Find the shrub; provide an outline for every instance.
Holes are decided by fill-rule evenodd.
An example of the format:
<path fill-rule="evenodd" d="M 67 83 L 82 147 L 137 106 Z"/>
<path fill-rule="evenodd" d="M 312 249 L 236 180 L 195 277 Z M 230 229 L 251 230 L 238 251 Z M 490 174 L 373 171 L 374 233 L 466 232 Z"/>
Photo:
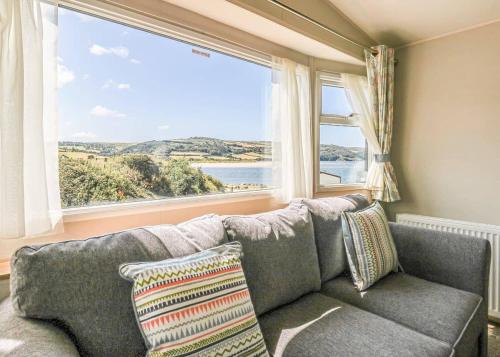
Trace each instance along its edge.
<path fill-rule="evenodd" d="M 59 158 L 59 171 L 62 207 L 82 206 L 107 202 L 114 202 L 134 199 L 194 195 L 212 192 L 220 192 L 224 190 L 224 185 L 218 180 L 204 173 L 199 169 L 191 167 L 188 161 L 184 159 L 170 159 L 163 165 L 156 164 L 148 155 L 130 155 L 109 160 L 106 165 L 99 166 L 98 162 L 81 159 L 74 159 L 62 154 Z"/>
<path fill-rule="evenodd" d="M 145 198 L 152 197 L 151 193 L 137 185 L 119 172 L 111 170 L 107 170 L 91 164 L 82 159 L 72 159 L 61 155 L 59 165 L 60 189 L 62 205 L 64 207 L 89 205 L 94 203 L 113 202 L 136 198 Z"/>

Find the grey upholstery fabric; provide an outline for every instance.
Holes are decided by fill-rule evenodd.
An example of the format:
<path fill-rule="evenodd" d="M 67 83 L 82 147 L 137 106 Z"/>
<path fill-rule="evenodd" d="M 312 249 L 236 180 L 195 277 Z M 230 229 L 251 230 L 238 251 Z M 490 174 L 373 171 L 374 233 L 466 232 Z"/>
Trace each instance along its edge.
<path fill-rule="evenodd" d="M 454 357 L 459 357 L 480 356 L 479 351 L 482 350 L 481 347 L 482 334 L 486 332 L 486 339 L 487 337 L 487 331 L 488 330 L 484 331 L 484 325 L 487 320 L 487 307 L 484 303 L 483 300 L 477 312 L 464 330 L 462 335 L 460 339 L 456 342 L 455 347 L 455 353 Z M 478 337 L 478 333 L 480 334 Z"/>
<path fill-rule="evenodd" d="M 242 263 L 256 313 L 258 315 L 284 304 L 290 302 L 307 293 L 320 290 L 321 285 L 319 267 L 314 237 L 313 224 L 307 207 L 303 205 L 296 206 L 257 215 L 247 216 L 229 216 L 224 218 L 223 222 L 230 241 L 240 241 L 243 246 L 243 252 Z"/>
<path fill-rule="evenodd" d="M 79 351 L 82 355 L 103 356 L 135 356 L 145 353 L 144 343 L 136 323 L 130 299 L 131 283 L 121 278 L 118 272 L 119 264 L 131 262 L 160 260 L 194 253 L 204 248 L 221 244 L 227 241 L 220 217 L 216 216 L 206 216 L 174 226 L 167 225 L 127 231 L 81 241 L 71 241 L 41 246 L 25 247 L 17 251 L 12 260 L 11 287 L 12 302 L 19 315 L 44 319 L 53 319 L 65 324 L 75 337 Z"/>
<path fill-rule="evenodd" d="M 390 223 L 391 230 L 397 249 L 400 262 L 407 273 L 431 281 L 454 287 L 463 290 L 478 294 L 483 298 L 483 305 L 488 306 L 489 273 L 491 256 L 491 244 L 485 239 L 444 232 L 438 232 L 431 230 Z M 482 316 L 483 328 L 480 340 L 480 356 L 487 357 L 487 308 Z"/>
<path fill-rule="evenodd" d="M 266 342 L 269 351 L 276 356 L 297 357 L 328 357 L 333 356 L 352 357 L 366 357 L 381 356 L 388 357 L 425 356 L 429 357 L 448 356 L 452 353 L 451 347 L 445 343 L 414 331 L 391 321 L 318 293 L 312 293 L 292 303 L 261 316 L 259 320 Z"/>
<path fill-rule="evenodd" d="M 396 322 L 421 333 L 445 342 L 453 347 L 461 337 L 462 331 L 470 319 L 474 317 L 482 300 L 478 295 L 427 281 L 402 273 L 392 273 L 379 281 L 364 292 L 358 292 L 350 279 L 346 277 L 339 277 L 323 285 L 322 293 Z M 468 328 L 474 328 L 470 335 L 476 340 L 479 336 L 482 329 L 472 325 Z"/>
<path fill-rule="evenodd" d="M 363 195 L 357 194 L 339 197 L 312 199 L 302 199 L 294 200 L 292 204 L 299 203 L 303 203 L 309 208 L 313 221 L 321 275 L 321 281 L 324 282 L 334 278 L 348 268 L 342 232 L 341 211 L 355 211 L 366 207 L 370 204 Z"/>
<path fill-rule="evenodd" d="M 0 356 L 20 357 L 31 356 L 36 357 L 57 356 L 78 357 L 79 355 L 75 346 L 69 336 L 61 329 L 49 322 L 45 321 L 19 317 L 15 315 L 10 299 L 7 298 L 0 303 Z"/>
<path fill-rule="evenodd" d="M 491 255 L 491 247 L 489 242 L 485 239 L 450 233 L 412 227 L 394 223 L 390 223 L 391 230 L 398 252 L 400 262 L 405 272 L 423 279 L 439 283 L 477 294 L 487 300 L 489 279 L 489 271 Z"/>

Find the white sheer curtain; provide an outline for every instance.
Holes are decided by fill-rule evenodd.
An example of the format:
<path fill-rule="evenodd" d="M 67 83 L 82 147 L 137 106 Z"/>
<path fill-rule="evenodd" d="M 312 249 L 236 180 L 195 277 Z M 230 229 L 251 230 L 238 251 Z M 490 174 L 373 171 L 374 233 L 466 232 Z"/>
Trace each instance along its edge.
<path fill-rule="evenodd" d="M 0 0 L 0 238 L 16 238 L 52 232 L 61 229 L 61 212 L 58 181 L 57 130 L 57 49 L 56 45 L 57 27 L 57 1 L 23 0 Z"/>
<path fill-rule="evenodd" d="M 373 155 L 381 155 L 382 151 L 376 133 L 370 102 L 368 84 L 366 77 L 352 74 L 342 73 L 342 79 L 346 89 L 346 94 L 356 116 L 359 126 L 369 145 L 370 151 Z M 376 160 L 372 160 L 367 176 L 367 181 L 365 185 L 368 189 L 377 189 L 381 190 L 384 186 L 384 162 L 379 162 Z"/>
<path fill-rule="evenodd" d="M 273 58 L 272 69 L 272 142 L 273 176 L 279 199 L 286 202 L 296 197 L 313 197 L 313 162 L 312 151 L 310 81 L 309 68 L 287 59 Z"/>

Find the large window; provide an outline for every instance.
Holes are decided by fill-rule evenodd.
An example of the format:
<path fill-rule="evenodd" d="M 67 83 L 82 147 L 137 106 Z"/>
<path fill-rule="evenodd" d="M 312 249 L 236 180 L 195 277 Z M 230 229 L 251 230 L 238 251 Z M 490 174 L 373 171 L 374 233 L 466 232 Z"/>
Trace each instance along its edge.
<path fill-rule="evenodd" d="M 60 136 L 59 149 L 62 207 L 78 207 L 121 202 L 268 189 L 271 185 L 270 145 L 267 130 L 267 102 L 271 81 L 271 70 L 267 66 L 209 49 L 68 9 L 61 9 L 59 17 L 59 78 Z"/>
<path fill-rule="evenodd" d="M 348 185 L 364 183 L 366 178 L 368 150 L 364 136 L 356 123 L 355 116 L 346 96 L 346 91 L 342 83 L 340 75 L 319 73 L 317 77 L 318 109 L 318 132 L 317 156 L 318 160 L 316 176 L 320 188 L 336 187 L 340 185 Z"/>

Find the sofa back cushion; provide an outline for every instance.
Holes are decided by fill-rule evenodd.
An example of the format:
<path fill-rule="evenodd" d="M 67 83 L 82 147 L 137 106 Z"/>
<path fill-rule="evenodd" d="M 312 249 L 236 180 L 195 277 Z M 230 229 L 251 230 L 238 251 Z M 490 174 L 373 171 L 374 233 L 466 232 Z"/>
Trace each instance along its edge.
<path fill-rule="evenodd" d="M 11 292 L 14 307 L 20 316 L 55 320 L 67 329 L 74 338 L 80 353 L 84 355 L 101 356 L 135 356 L 144 354 L 146 349 L 135 320 L 134 313 L 130 299 L 132 284 L 119 276 L 119 266 L 124 263 L 154 261 L 183 256 L 228 242 L 220 217 L 212 215 L 198 218 L 175 226 L 165 225 L 135 229 L 80 241 L 70 241 L 40 246 L 24 247 L 18 250 L 12 259 Z"/>
<path fill-rule="evenodd" d="M 298 199 L 293 201 L 292 204 L 305 205 L 309 208 L 314 225 L 315 236 L 320 268 L 321 274 L 321 281 L 325 282 L 332 279 L 346 270 L 348 266 L 343 239 L 341 215 L 342 211 L 355 211 L 367 207 L 370 202 L 362 195 L 356 194 L 338 197 L 311 199 Z"/>
<path fill-rule="evenodd" d="M 243 252 L 242 262 L 255 310 L 258 316 L 272 309 L 292 301 L 310 292 L 319 290 L 321 286 L 320 275 L 312 221 L 311 217 L 306 206 L 299 205 L 266 213 L 248 216 L 226 216 L 223 221 L 229 240 L 242 242 Z"/>

